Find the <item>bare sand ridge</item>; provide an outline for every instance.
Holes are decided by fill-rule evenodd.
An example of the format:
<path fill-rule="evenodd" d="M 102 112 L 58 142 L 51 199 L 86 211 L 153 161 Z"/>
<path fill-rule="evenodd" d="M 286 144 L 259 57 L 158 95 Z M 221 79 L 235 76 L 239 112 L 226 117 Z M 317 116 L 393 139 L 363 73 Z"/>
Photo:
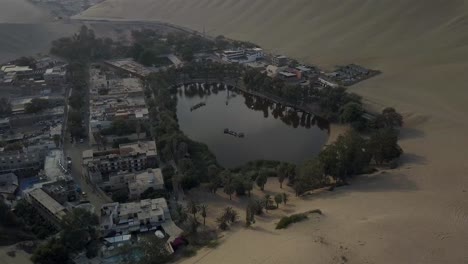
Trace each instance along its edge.
<path fill-rule="evenodd" d="M 439 1 L 435 0 L 296 0 L 292 1 L 272 0 L 108 0 L 82 14 L 81 18 L 143 20 L 157 20 L 189 27 L 201 31 L 204 25 L 210 35 L 223 34 L 232 38 L 251 41 L 271 50 L 316 64 L 329 66 L 353 62 L 384 71 L 383 74 L 349 89 L 364 96 L 372 107 L 378 109 L 384 106 L 393 106 L 404 113 L 406 125 L 402 132 L 402 145 L 406 153 L 401 167 L 397 170 L 359 178 L 352 186 L 304 200 L 294 201 L 288 213 L 321 208 L 326 216 L 320 221 L 313 220 L 295 225 L 286 231 L 274 231 L 272 220 L 260 221 L 255 230 L 240 229 L 230 234 L 217 249 L 204 251 L 184 263 L 345 263 L 341 256 L 345 256 L 347 263 L 468 263 L 466 248 L 468 241 L 468 158 L 467 154 L 468 110 L 468 1 L 460 0 Z M 210 198 L 215 207 L 221 198 Z"/>

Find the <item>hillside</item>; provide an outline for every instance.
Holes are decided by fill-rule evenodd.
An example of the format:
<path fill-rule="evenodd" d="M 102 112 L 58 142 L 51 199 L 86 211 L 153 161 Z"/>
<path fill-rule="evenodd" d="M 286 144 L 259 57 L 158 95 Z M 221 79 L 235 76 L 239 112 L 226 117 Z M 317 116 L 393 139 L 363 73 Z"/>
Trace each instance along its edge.
<path fill-rule="evenodd" d="M 201 31 L 204 25 L 209 35 L 222 34 L 232 38 L 254 42 L 270 50 L 323 66 L 330 66 L 352 62 L 383 71 L 383 74 L 349 89 L 364 96 L 371 107 L 394 106 L 405 114 L 405 127 L 402 132 L 402 145 L 405 151 L 402 166 L 396 170 L 359 179 L 350 187 L 305 201 L 298 202 L 293 209 L 298 212 L 320 207 L 325 213 L 325 220 L 319 223 L 302 223 L 284 233 L 274 232 L 271 219 L 259 221 L 257 230 L 244 230 L 236 232 L 215 250 L 208 250 L 184 263 L 312 263 L 341 263 L 339 255 L 344 255 L 349 263 L 466 263 L 465 247 L 468 240 L 468 179 L 466 175 L 468 160 L 466 156 L 468 125 L 468 88 L 468 1 L 464 0 L 295 0 L 291 1 L 272 0 L 109 0 L 84 12 L 79 19 L 158 20 L 189 27 Z M 317 237 L 321 237 L 327 243 L 316 243 Z"/>

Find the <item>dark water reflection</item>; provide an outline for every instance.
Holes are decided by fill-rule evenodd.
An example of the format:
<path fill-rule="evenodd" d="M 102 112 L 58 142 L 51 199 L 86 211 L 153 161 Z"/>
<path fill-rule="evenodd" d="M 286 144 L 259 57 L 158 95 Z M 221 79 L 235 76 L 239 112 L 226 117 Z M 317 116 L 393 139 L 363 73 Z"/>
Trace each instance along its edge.
<path fill-rule="evenodd" d="M 241 165 L 249 161 L 261 159 L 286 161 L 298 164 L 317 155 L 328 137 L 328 122 L 314 116 L 300 112 L 296 112 L 279 104 L 275 104 L 261 98 L 233 91 L 223 86 L 204 87 L 200 85 L 191 85 L 179 88 L 177 113 L 181 130 L 192 139 L 206 144 L 217 157 L 220 164 L 227 167 L 233 167 Z M 236 132 L 245 134 L 244 139 L 223 133 L 225 127 Z M 198 104 L 198 108 L 192 109 Z"/>

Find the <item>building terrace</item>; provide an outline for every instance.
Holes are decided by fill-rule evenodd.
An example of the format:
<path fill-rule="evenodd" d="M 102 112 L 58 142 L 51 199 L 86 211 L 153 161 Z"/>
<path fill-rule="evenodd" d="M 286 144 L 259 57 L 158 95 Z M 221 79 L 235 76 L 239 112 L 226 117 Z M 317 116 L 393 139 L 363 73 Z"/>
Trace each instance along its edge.
<path fill-rule="evenodd" d="M 149 199 L 128 203 L 111 203 L 103 205 L 101 209 L 101 222 L 100 226 L 104 236 L 114 233 L 124 234 L 128 234 L 132 232 L 145 232 L 155 230 L 159 227 L 166 221 L 171 221 L 169 210 L 166 200 L 162 197 L 157 199 Z"/>

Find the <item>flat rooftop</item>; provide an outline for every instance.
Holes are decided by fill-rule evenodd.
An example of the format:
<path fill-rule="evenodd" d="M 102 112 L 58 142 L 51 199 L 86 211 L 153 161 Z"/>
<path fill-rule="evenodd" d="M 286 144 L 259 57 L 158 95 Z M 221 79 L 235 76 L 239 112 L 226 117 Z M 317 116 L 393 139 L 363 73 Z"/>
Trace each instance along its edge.
<path fill-rule="evenodd" d="M 66 214 L 65 208 L 41 189 L 36 189 L 29 192 L 29 195 L 44 206 L 49 211 L 60 219 L 62 219 Z"/>

